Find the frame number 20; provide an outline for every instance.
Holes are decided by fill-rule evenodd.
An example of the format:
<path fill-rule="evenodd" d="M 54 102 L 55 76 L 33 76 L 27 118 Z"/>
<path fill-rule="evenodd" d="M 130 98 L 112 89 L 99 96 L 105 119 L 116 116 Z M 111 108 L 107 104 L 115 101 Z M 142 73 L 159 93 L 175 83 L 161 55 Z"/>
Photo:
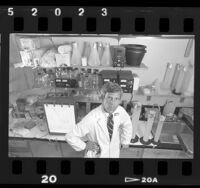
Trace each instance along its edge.
<path fill-rule="evenodd" d="M 56 182 L 57 180 L 57 179 L 56 175 L 48 175 L 50 176 L 46 175 L 42 175 L 42 178 L 41 183 L 45 184 L 52 183 L 52 184 Z"/>

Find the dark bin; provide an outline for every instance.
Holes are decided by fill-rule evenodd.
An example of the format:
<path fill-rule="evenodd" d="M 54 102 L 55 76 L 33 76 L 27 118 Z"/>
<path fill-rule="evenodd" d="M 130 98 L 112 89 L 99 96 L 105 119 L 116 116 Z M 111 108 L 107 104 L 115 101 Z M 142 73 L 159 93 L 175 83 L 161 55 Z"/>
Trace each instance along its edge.
<path fill-rule="evenodd" d="M 126 49 L 125 56 L 126 54 L 126 64 L 130 66 L 140 66 L 141 63 L 144 56 L 146 52 L 146 47 L 145 45 L 133 44 L 127 44 L 129 45 L 124 45 Z"/>

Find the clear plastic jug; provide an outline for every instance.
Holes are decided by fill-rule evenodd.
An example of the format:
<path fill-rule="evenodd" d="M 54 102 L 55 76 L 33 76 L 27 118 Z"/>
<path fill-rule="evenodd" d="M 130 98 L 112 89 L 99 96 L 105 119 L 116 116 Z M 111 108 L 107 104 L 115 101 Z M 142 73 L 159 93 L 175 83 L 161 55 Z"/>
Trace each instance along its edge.
<path fill-rule="evenodd" d="M 94 43 L 89 56 L 88 63 L 89 66 L 100 66 L 100 62 L 99 55 L 97 49 L 97 43 L 96 42 Z"/>
<path fill-rule="evenodd" d="M 78 46 L 76 42 L 75 42 L 71 45 L 73 45 L 73 48 L 71 60 L 71 65 L 74 66 L 81 66 L 82 62 L 80 51 L 79 52 Z"/>
<path fill-rule="evenodd" d="M 112 58 L 110 49 L 110 45 L 107 43 L 105 46 L 103 54 L 101 61 L 101 65 L 104 66 L 112 66 L 113 62 L 112 64 Z"/>

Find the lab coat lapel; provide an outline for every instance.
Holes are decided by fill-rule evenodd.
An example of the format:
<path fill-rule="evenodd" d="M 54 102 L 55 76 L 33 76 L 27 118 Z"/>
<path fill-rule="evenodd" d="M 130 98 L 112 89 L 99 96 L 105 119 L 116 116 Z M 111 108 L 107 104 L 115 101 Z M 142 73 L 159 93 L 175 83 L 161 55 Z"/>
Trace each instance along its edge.
<path fill-rule="evenodd" d="M 110 140 L 108 131 L 107 127 L 107 123 L 103 117 L 102 117 L 98 119 L 97 122 L 97 123 L 102 131 L 105 135 L 108 140 Z"/>

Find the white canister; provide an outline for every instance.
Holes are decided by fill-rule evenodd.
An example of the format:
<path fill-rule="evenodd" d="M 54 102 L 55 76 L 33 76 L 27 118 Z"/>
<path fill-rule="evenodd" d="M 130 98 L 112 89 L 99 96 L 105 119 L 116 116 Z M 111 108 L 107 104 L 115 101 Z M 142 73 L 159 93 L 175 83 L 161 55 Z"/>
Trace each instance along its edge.
<path fill-rule="evenodd" d="M 68 53 L 72 51 L 72 46 L 70 45 L 62 45 L 58 47 L 58 51 L 60 54 L 64 54 Z"/>

